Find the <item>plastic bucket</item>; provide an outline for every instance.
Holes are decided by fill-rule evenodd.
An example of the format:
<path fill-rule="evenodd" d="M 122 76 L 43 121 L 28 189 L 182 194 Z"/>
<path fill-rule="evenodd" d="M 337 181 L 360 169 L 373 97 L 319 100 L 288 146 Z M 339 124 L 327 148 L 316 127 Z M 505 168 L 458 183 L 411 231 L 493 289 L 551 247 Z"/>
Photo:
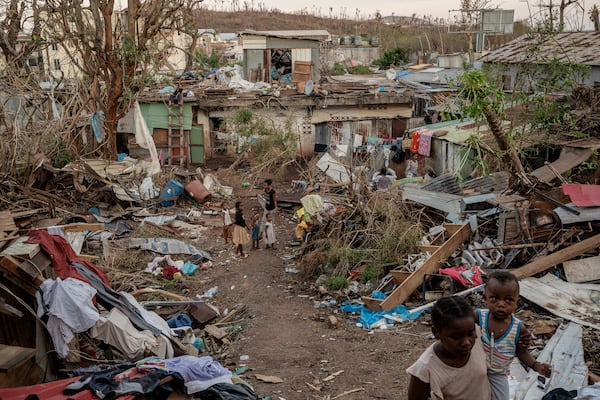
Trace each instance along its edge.
<path fill-rule="evenodd" d="M 174 179 L 170 179 L 167 183 L 163 189 L 159 198 L 160 200 L 164 200 L 161 203 L 162 206 L 171 206 L 174 204 L 174 200 L 176 199 L 183 193 L 184 187 L 181 183 Z"/>
<path fill-rule="evenodd" d="M 199 203 L 202 203 L 206 198 L 210 196 L 210 193 L 205 187 L 199 180 L 193 180 L 187 185 L 185 187 L 186 192 Z"/>

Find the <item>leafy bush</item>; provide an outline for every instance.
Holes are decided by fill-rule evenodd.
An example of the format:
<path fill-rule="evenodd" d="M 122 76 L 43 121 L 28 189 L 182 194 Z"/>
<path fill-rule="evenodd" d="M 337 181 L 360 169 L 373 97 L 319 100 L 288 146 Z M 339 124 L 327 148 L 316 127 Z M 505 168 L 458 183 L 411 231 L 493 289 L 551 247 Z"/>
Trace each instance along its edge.
<path fill-rule="evenodd" d="M 331 71 L 330 71 L 332 75 L 343 75 L 346 73 L 346 69 L 344 67 L 341 63 L 336 62 L 333 67 Z"/>
<path fill-rule="evenodd" d="M 334 276 L 336 277 L 331 277 L 326 280 L 325 282 L 325 286 L 330 290 L 335 291 L 340 290 L 346 288 L 348 284 L 348 280 L 346 278 L 339 276 Z"/>
<path fill-rule="evenodd" d="M 369 264 L 362 272 L 359 279 L 361 283 L 374 282 L 375 282 L 380 278 L 383 273 L 383 269 L 381 267 L 374 264 Z"/>
<path fill-rule="evenodd" d="M 386 51 L 381 58 L 374 61 L 373 64 L 378 66 L 381 68 L 386 68 L 392 65 L 399 65 L 405 63 L 407 63 L 409 59 L 410 49 L 398 47 L 391 50 Z"/>
<path fill-rule="evenodd" d="M 362 65 L 358 65 L 349 68 L 349 73 L 352 74 L 370 74 L 372 73 L 371 69 L 367 66 Z"/>

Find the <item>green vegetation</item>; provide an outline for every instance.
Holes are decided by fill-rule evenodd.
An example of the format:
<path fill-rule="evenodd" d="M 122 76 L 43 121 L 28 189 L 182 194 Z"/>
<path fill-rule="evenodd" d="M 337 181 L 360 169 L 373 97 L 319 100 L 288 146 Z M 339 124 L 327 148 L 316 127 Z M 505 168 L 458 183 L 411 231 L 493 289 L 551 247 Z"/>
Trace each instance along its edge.
<path fill-rule="evenodd" d="M 359 281 L 362 283 L 372 282 L 376 282 L 383 274 L 383 268 L 374 264 L 369 264 L 362 272 L 360 276 Z"/>
<path fill-rule="evenodd" d="M 351 74 L 359 74 L 357 75 L 364 74 L 370 74 L 372 73 L 371 69 L 367 66 L 362 65 L 358 65 L 349 68 L 348 71 Z"/>
<path fill-rule="evenodd" d="M 56 137 L 48 144 L 48 155 L 52 158 L 53 162 L 53 166 L 56 168 L 61 168 L 75 160 L 73 156 L 66 145 Z"/>
<path fill-rule="evenodd" d="M 325 286 L 330 290 L 335 291 L 343 289 L 347 287 L 348 285 L 348 281 L 345 277 L 339 276 L 329 277 L 325 282 Z"/>
<path fill-rule="evenodd" d="M 390 66 L 397 65 L 405 64 L 409 61 L 410 49 L 406 48 L 396 47 L 395 49 L 389 50 L 384 53 L 382 57 L 374 61 L 373 64 L 378 66 L 381 68 L 386 68 Z"/>

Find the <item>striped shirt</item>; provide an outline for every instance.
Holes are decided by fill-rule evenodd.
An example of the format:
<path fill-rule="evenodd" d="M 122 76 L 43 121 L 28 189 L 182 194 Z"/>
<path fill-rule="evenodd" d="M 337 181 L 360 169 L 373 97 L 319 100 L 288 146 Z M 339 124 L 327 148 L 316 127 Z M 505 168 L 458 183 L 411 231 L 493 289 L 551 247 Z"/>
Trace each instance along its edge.
<path fill-rule="evenodd" d="M 477 311 L 479 322 L 481 329 L 481 338 L 483 343 L 483 347 L 486 354 L 488 369 L 488 373 L 505 375 L 509 375 L 509 367 L 516 354 L 517 347 L 522 321 L 511 315 L 511 322 L 508 328 L 501 337 L 494 338 L 492 332 L 490 332 L 488 324 L 490 313 L 488 309 L 478 309 Z"/>

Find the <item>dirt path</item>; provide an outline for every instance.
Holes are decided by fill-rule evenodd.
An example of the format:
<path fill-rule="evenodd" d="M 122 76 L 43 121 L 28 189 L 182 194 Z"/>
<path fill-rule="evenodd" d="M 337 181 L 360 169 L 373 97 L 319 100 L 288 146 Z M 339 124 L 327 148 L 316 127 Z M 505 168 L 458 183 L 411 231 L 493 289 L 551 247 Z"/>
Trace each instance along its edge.
<path fill-rule="evenodd" d="M 217 285 L 219 289 L 214 301 L 221 309 L 230 308 L 239 303 L 247 305 L 252 316 L 230 347 L 226 366 L 231 369 L 245 363 L 253 369 L 243 376 L 260 394 L 288 400 L 305 399 L 332 399 L 347 391 L 358 390 L 340 397 L 347 400 L 358 399 L 400 399 L 406 396 L 407 379 L 405 370 L 431 342 L 425 338 L 430 329 L 419 321 L 372 333 L 355 325 L 356 318 L 337 311 L 337 307 L 315 308 L 313 302 L 317 292 L 310 289 L 310 282 L 303 283 L 299 274 L 287 274 L 281 256 L 292 253 L 285 245 L 292 238 L 294 225 L 278 215 L 276 219 L 276 232 L 280 242 L 278 250 L 249 251 L 250 255 L 246 260 L 234 260 L 230 248 L 222 244 L 219 228 L 212 228 L 213 237 L 218 243 L 211 250 L 215 257 L 214 267 L 203 273 L 203 289 Z M 256 374 L 279 376 L 285 382 L 277 384 L 264 383 L 255 379 Z M 245 194 L 244 203 L 247 216 L 256 204 L 250 189 Z M 331 328 L 327 320 L 330 315 L 337 316 L 338 328 Z M 250 356 L 247 361 L 239 361 L 242 355 Z M 323 378 L 343 371 L 324 382 Z"/>

